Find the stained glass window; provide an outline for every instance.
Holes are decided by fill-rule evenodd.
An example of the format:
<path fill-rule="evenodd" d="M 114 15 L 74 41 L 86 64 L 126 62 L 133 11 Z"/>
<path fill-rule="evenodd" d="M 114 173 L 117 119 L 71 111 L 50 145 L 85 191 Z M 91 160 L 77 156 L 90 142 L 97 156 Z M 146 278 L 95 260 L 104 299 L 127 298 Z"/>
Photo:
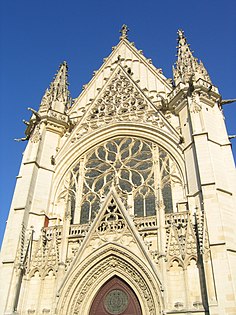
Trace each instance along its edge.
<path fill-rule="evenodd" d="M 165 211 L 169 213 L 173 211 L 173 198 L 176 187 L 179 195 L 180 187 L 183 191 L 183 183 L 176 163 L 172 157 L 163 149 L 150 141 L 138 138 L 130 137 L 124 137 L 122 138 L 116 138 L 99 145 L 87 153 L 82 157 L 83 163 L 80 160 L 71 171 L 71 182 L 70 187 L 73 187 L 75 198 L 72 204 L 72 216 L 77 217 L 80 223 L 86 223 L 93 220 L 100 208 L 105 197 L 113 187 L 126 207 L 131 207 L 134 215 L 140 217 L 151 216 L 156 215 L 158 201 L 161 200 L 165 207 Z"/>

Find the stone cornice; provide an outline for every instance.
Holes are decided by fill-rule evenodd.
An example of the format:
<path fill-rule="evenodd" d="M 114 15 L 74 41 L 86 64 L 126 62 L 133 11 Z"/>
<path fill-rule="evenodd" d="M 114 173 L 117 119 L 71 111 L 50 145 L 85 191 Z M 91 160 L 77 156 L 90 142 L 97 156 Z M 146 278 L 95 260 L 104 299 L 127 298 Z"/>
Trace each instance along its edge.
<path fill-rule="evenodd" d="M 168 106 L 170 110 L 174 110 L 177 115 L 183 107 L 183 106 L 187 105 L 187 99 L 188 97 L 192 97 L 198 94 L 199 98 L 200 101 L 212 107 L 214 106 L 215 102 L 219 101 L 221 97 L 219 93 L 217 88 L 210 83 L 200 78 L 196 82 L 192 82 L 191 86 L 190 83 L 186 84 L 182 83 L 179 83 L 176 87 L 168 96 Z"/>
<path fill-rule="evenodd" d="M 45 123 L 46 127 L 46 130 L 56 133 L 57 133 L 61 136 L 63 136 L 65 132 L 69 127 L 69 119 L 67 115 L 56 111 L 51 109 L 50 109 L 45 116 L 42 116 L 41 122 Z"/>

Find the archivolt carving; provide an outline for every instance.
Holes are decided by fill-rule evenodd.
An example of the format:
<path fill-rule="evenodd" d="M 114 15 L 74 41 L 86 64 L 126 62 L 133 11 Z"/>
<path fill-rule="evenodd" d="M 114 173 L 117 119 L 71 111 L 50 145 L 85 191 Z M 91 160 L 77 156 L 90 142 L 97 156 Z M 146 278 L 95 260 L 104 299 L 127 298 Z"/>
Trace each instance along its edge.
<path fill-rule="evenodd" d="M 87 135 L 97 129 L 113 123 L 116 122 L 131 122 L 152 125 L 156 127 L 161 129 L 165 127 L 165 123 L 163 118 L 156 112 L 150 110 L 146 112 L 135 113 L 129 114 L 125 114 L 121 116 L 117 116 L 99 119 L 99 120 L 88 121 L 85 123 L 81 124 L 80 128 L 78 130 L 75 135 L 71 140 L 71 143 L 74 143 L 82 137 L 82 136 Z"/>
<path fill-rule="evenodd" d="M 108 254 L 106 258 L 97 262 L 98 259 L 111 249 L 108 249 L 97 255 L 91 259 L 81 268 L 78 271 L 70 281 L 70 283 L 59 305 L 58 314 L 72 314 L 74 315 L 85 314 L 85 308 L 87 310 L 92 300 L 91 294 L 95 296 L 96 294 L 96 290 L 104 283 L 104 279 L 108 280 L 111 276 L 116 275 L 123 277 L 125 281 L 127 279 L 139 296 L 141 305 L 144 307 L 143 314 L 156 315 L 161 313 L 161 304 L 160 297 L 157 291 L 157 287 L 160 287 L 160 283 L 154 283 L 154 279 L 151 278 L 149 272 L 139 263 L 134 259 L 130 262 L 131 257 L 126 253 L 116 248 L 112 250 L 113 254 Z M 85 273 L 80 284 L 79 279 L 85 268 L 87 269 L 91 265 L 89 272 Z M 129 259 L 123 259 L 122 256 L 127 256 Z M 76 282 L 77 284 L 75 289 Z"/>

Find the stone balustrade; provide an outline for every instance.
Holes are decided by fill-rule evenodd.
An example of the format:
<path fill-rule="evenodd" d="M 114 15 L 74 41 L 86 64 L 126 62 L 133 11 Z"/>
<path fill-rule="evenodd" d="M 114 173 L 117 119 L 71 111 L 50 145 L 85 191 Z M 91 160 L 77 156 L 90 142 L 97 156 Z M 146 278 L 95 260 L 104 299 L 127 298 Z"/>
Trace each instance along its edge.
<path fill-rule="evenodd" d="M 152 216 L 148 217 L 135 217 L 134 219 L 134 223 L 137 228 L 140 232 L 154 230 L 158 228 L 157 220 L 157 216 Z M 167 227 L 173 224 L 178 225 L 185 225 L 187 224 L 190 213 L 189 211 L 182 211 L 184 212 L 169 213 L 165 215 L 165 226 Z M 84 238 L 87 233 L 89 229 L 90 224 L 72 224 L 69 228 L 69 233 L 68 237 L 71 238 Z M 57 235 L 55 236 L 59 239 L 63 238 L 62 237 L 62 233 L 63 227 L 62 225 L 59 225 L 55 226 L 51 226 L 44 229 L 45 234 L 48 239 L 52 239 L 53 235 Z"/>

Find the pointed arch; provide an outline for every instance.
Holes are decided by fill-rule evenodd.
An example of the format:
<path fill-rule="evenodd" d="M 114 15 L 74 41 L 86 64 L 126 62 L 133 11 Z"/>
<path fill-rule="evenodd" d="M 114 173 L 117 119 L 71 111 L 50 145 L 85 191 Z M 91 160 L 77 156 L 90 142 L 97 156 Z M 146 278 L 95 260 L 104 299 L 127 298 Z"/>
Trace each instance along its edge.
<path fill-rule="evenodd" d="M 63 159 L 59 158 L 55 173 L 52 195 L 53 202 L 51 212 L 55 215 L 62 215 L 60 210 L 65 208 L 64 203 L 67 198 L 63 196 L 61 205 L 57 197 L 66 192 L 69 196 L 72 186 L 77 187 L 77 191 L 81 191 L 80 195 L 80 199 L 76 198 L 77 201 L 75 207 L 80 209 L 82 202 L 86 212 L 95 213 L 94 209 L 98 208 L 100 197 L 94 192 L 92 192 L 93 201 L 86 200 L 90 198 L 90 190 L 95 188 L 91 188 L 87 178 L 85 184 L 85 176 L 91 178 L 92 174 L 83 173 L 94 170 L 90 161 L 89 167 L 87 159 L 92 159 L 93 155 L 96 163 L 97 154 L 95 148 L 99 148 L 105 152 L 108 148 L 104 147 L 106 143 L 112 144 L 116 142 L 120 139 L 132 139 L 153 146 L 149 153 L 153 156 L 152 160 L 159 159 L 155 156 L 161 154 L 160 159 L 166 167 L 160 174 L 164 200 L 166 207 L 169 211 L 175 207 L 170 204 L 171 194 L 176 202 L 185 198 L 186 193 L 185 188 L 185 175 L 181 149 L 176 141 L 168 135 L 153 129 L 152 127 L 143 125 L 139 126 L 129 123 L 129 124 L 121 122 L 113 126 L 106 126 L 106 130 L 101 129 L 95 134 L 96 138 L 90 137 L 88 144 L 86 140 L 87 136 L 80 141 L 76 146 L 73 146 L 75 150 L 71 156 L 69 161 L 65 162 L 71 154 L 69 152 Z M 140 204 L 139 200 L 141 195 L 142 201 L 142 208 L 138 213 L 153 214 L 153 205 L 155 202 L 155 198 L 152 192 L 150 184 L 143 181 L 141 185 L 137 185 L 133 192 L 134 196 L 137 200 L 136 204 Z M 106 190 L 109 183 L 117 172 L 121 172 L 121 174 L 115 178 L 125 177 L 120 179 L 120 181 L 127 183 L 124 179 L 128 176 L 126 170 L 128 165 L 124 165 L 123 169 L 115 169 L 116 161 L 116 157 L 112 162 L 105 159 L 100 160 L 101 166 L 106 167 L 106 173 L 97 177 L 98 188 L 102 181 L 101 176 L 104 176 L 106 180 Z M 90 188 L 82 198 L 82 187 L 86 185 Z M 147 193 L 139 195 L 141 187 L 146 187 Z M 84 223 L 93 219 L 93 214 L 84 218 Z M 171 181 L 172 188 L 164 185 L 165 181 Z M 81 220 L 81 213 L 76 217 L 75 224 Z M 124 189 L 117 185 L 120 190 L 124 193 Z M 154 168 L 150 169 L 150 174 L 154 172 Z M 129 169 L 131 173 L 136 171 L 133 169 Z M 153 181 L 153 177 L 145 180 Z M 71 180 L 67 178 L 70 174 Z M 125 188 L 127 194 L 130 192 Z M 104 194 L 101 189 L 100 194 Z M 155 151 L 154 147 L 158 148 Z"/>
<path fill-rule="evenodd" d="M 159 113 L 165 127 L 167 128 L 161 128 L 144 121 L 140 124 L 135 121 L 126 121 L 107 123 L 106 125 L 87 133 L 77 141 L 73 142 L 73 139 L 68 139 L 56 158 L 56 165 L 55 169 L 56 175 L 60 173 L 64 174 L 69 166 L 73 164 L 76 159 L 95 146 L 104 141 L 119 136 L 131 136 L 138 137 L 152 141 L 159 145 L 170 153 L 176 160 L 181 169 L 184 170 L 184 161 L 182 153 L 182 147 L 179 143 L 180 139 L 178 134 L 163 115 Z"/>
<path fill-rule="evenodd" d="M 44 270 L 42 274 L 42 278 L 43 278 L 47 277 L 50 273 L 51 271 L 54 278 L 56 275 L 56 270 L 53 266 L 49 266 L 49 267 L 45 269 L 45 272 Z"/>
<path fill-rule="evenodd" d="M 103 314 L 104 315 L 108 313 L 115 314 L 120 314 L 124 312 L 128 314 L 142 315 L 141 307 L 138 299 L 136 295 L 130 286 L 120 278 L 116 276 L 111 277 L 100 289 L 96 295 L 92 303 L 91 307 L 89 311 L 89 315 Z"/>
<path fill-rule="evenodd" d="M 139 300 L 143 315 L 155 315 L 160 314 L 163 307 L 163 303 L 161 294 L 162 286 L 157 276 L 151 268 L 140 259 L 129 251 L 116 244 L 110 243 L 104 246 L 93 253 L 79 264 L 67 275 L 66 280 L 59 291 L 58 312 L 59 315 L 68 314 L 82 314 L 87 315 L 94 299 L 100 288 L 110 279 L 115 276 L 123 280 L 132 289 Z"/>
<path fill-rule="evenodd" d="M 196 255 L 193 254 L 189 256 L 185 262 L 185 268 L 186 268 L 190 265 L 192 260 L 195 261 L 196 265 L 198 265 L 198 259 Z"/>
<path fill-rule="evenodd" d="M 179 267 L 183 268 L 184 270 L 185 266 L 183 260 L 178 257 L 179 256 L 175 256 L 168 262 L 167 266 L 167 270 L 169 271 L 171 267 L 172 267 L 174 262 L 177 262 Z"/>
<path fill-rule="evenodd" d="M 35 276 L 37 272 L 40 278 L 41 276 L 42 278 L 42 271 L 37 267 L 34 268 L 29 272 L 28 277 L 29 279 Z"/>

